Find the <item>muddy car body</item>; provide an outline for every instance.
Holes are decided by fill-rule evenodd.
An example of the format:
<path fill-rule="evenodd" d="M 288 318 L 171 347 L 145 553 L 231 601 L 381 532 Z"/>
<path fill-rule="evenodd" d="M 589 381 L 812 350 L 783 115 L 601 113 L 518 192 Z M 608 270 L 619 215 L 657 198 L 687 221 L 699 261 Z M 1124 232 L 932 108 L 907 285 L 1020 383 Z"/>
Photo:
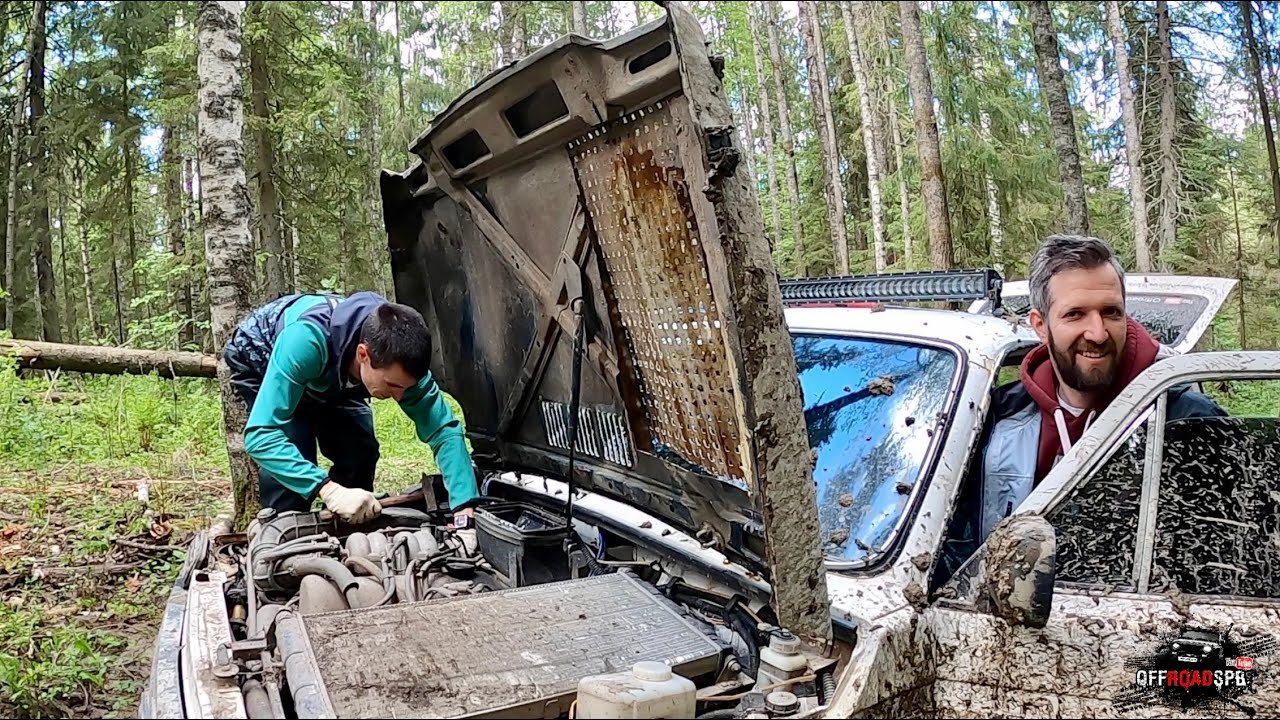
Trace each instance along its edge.
<path fill-rule="evenodd" d="M 169 600 L 140 714 L 146 717 L 562 717 L 571 713 L 580 679 L 656 660 L 695 682 L 698 714 L 750 716 L 1029 716 L 1109 713 L 1103 699 L 1123 688 L 1124 652 L 1160 632 L 1172 612 L 1147 596 L 1153 545 L 1145 533 L 1132 547 L 1147 568 L 1136 598 L 1083 592 L 1062 576 L 1062 558 L 1079 560 L 1081 545 L 1044 523 L 1010 521 L 954 573 L 940 562 L 959 499 L 971 477 L 1000 375 L 1037 342 L 1029 329 L 1002 310 L 999 277 L 987 272 L 837 279 L 827 284 L 777 282 L 718 74 L 692 14 L 670 2 L 667 17 L 603 44 L 571 35 L 488 77 L 446 109 L 411 149 L 419 160 L 380 179 L 397 299 L 421 309 L 438 341 L 432 374 L 462 405 L 486 504 L 478 510 L 481 551 L 469 557 L 448 529 L 435 492 L 415 506 L 388 508 L 375 523 L 349 528 L 315 513 L 263 514 L 244 535 L 214 531 L 197 537 Z M 1047 517 L 1155 416 L 1169 383 L 1243 374 L 1280 378 L 1280 357 L 1265 353 L 1189 354 L 1162 361 L 1134 382 L 1018 511 Z M 1197 310 L 1172 318 L 1171 345 L 1184 352 L 1194 345 L 1231 285 L 1200 279 L 1179 284 Z M 975 300 L 971 313 L 889 306 L 898 300 Z M 1152 531 L 1158 477 L 1142 478 L 1142 532 Z"/>

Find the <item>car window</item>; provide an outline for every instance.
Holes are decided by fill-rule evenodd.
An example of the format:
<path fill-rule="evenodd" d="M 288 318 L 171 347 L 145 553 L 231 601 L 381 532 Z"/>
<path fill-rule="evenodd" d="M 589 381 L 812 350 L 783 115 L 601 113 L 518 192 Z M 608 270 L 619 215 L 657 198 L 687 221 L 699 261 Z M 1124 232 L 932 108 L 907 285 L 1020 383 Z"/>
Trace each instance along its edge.
<path fill-rule="evenodd" d="M 1166 424 L 1153 556 L 1151 589 L 1158 592 L 1176 589 L 1187 594 L 1280 598 L 1280 515 L 1276 508 L 1280 501 L 1280 421 L 1274 416 L 1194 418 L 1175 420 Z"/>
<path fill-rule="evenodd" d="M 810 443 L 816 454 L 814 477 L 817 484 L 820 521 L 824 550 L 829 560 L 859 562 L 891 543 L 913 489 L 940 449 L 940 429 L 950 410 L 951 389 L 960 368 L 955 352 L 930 346 L 880 339 L 794 334 L 793 341 Z"/>
<path fill-rule="evenodd" d="M 1147 424 L 1143 423 L 1122 442 L 1111 457 L 1046 516 L 1057 536 L 1057 579 L 1062 582 L 1111 586 L 1117 589 L 1133 589 L 1133 568 L 1146 446 Z"/>

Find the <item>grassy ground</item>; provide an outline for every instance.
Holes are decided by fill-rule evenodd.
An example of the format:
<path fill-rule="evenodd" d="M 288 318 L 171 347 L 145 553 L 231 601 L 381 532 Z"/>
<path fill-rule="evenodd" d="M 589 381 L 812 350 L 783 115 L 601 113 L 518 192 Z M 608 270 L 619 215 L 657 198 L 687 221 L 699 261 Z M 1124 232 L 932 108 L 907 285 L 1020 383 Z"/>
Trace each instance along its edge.
<path fill-rule="evenodd" d="M 19 378 L 10 366 L 0 365 L 0 606 L 0 717 L 131 717 L 149 672 L 151 646 L 166 596 L 184 558 L 182 549 L 193 533 L 228 510 L 227 465 L 217 390 L 211 381 L 185 379 L 174 382 L 152 377 L 102 377 L 41 374 Z M 436 471 L 429 448 L 415 438 L 413 426 L 392 401 L 374 403 L 375 419 L 382 448 L 377 487 L 393 491 L 417 482 L 422 472 Z"/>

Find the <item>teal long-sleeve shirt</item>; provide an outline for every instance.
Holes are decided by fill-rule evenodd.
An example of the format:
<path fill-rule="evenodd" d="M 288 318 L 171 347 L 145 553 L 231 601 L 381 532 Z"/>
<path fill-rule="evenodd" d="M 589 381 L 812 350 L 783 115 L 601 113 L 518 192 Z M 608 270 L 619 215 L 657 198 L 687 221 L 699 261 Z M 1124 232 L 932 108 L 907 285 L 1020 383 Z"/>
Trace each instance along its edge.
<path fill-rule="evenodd" d="M 330 387 L 325 372 L 329 351 L 323 332 L 311 322 L 288 322 L 275 343 L 259 392 L 249 416 L 245 432 L 245 451 L 262 469 L 275 477 L 286 487 L 311 500 L 328 478 L 322 468 L 306 459 L 286 435 L 284 429 L 291 420 L 306 389 L 323 392 Z M 431 447 L 447 488 L 451 507 L 456 510 L 479 496 L 470 456 L 465 444 L 463 428 L 442 395 L 430 371 L 417 384 L 406 391 L 399 402 L 400 407 L 415 424 L 417 437 Z"/>

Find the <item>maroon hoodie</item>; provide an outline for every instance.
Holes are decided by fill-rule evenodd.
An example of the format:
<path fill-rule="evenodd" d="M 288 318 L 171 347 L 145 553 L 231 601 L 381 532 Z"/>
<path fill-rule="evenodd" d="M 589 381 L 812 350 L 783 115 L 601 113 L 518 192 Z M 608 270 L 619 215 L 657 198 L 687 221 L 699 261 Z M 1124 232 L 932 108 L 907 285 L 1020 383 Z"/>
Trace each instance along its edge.
<path fill-rule="evenodd" d="M 1052 366 L 1048 346 L 1042 345 L 1027 354 L 1021 366 L 1021 382 L 1041 411 L 1041 428 L 1035 482 L 1042 480 L 1052 468 L 1055 460 L 1064 451 L 1055 417 L 1060 407 L 1057 390 L 1058 380 Z M 1095 406 L 1087 408 L 1078 418 L 1064 409 L 1060 414 L 1065 424 L 1071 444 L 1078 441 L 1090 419 L 1090 409 L 1100 414 L 1120 392 L 1138 375 L 1155 361 L 1160 346 L 1141 324 L 1129 316 L 1127 320 L 1126 342 L 1121 355 L 1119 373 L 1116 383 Z"/>

